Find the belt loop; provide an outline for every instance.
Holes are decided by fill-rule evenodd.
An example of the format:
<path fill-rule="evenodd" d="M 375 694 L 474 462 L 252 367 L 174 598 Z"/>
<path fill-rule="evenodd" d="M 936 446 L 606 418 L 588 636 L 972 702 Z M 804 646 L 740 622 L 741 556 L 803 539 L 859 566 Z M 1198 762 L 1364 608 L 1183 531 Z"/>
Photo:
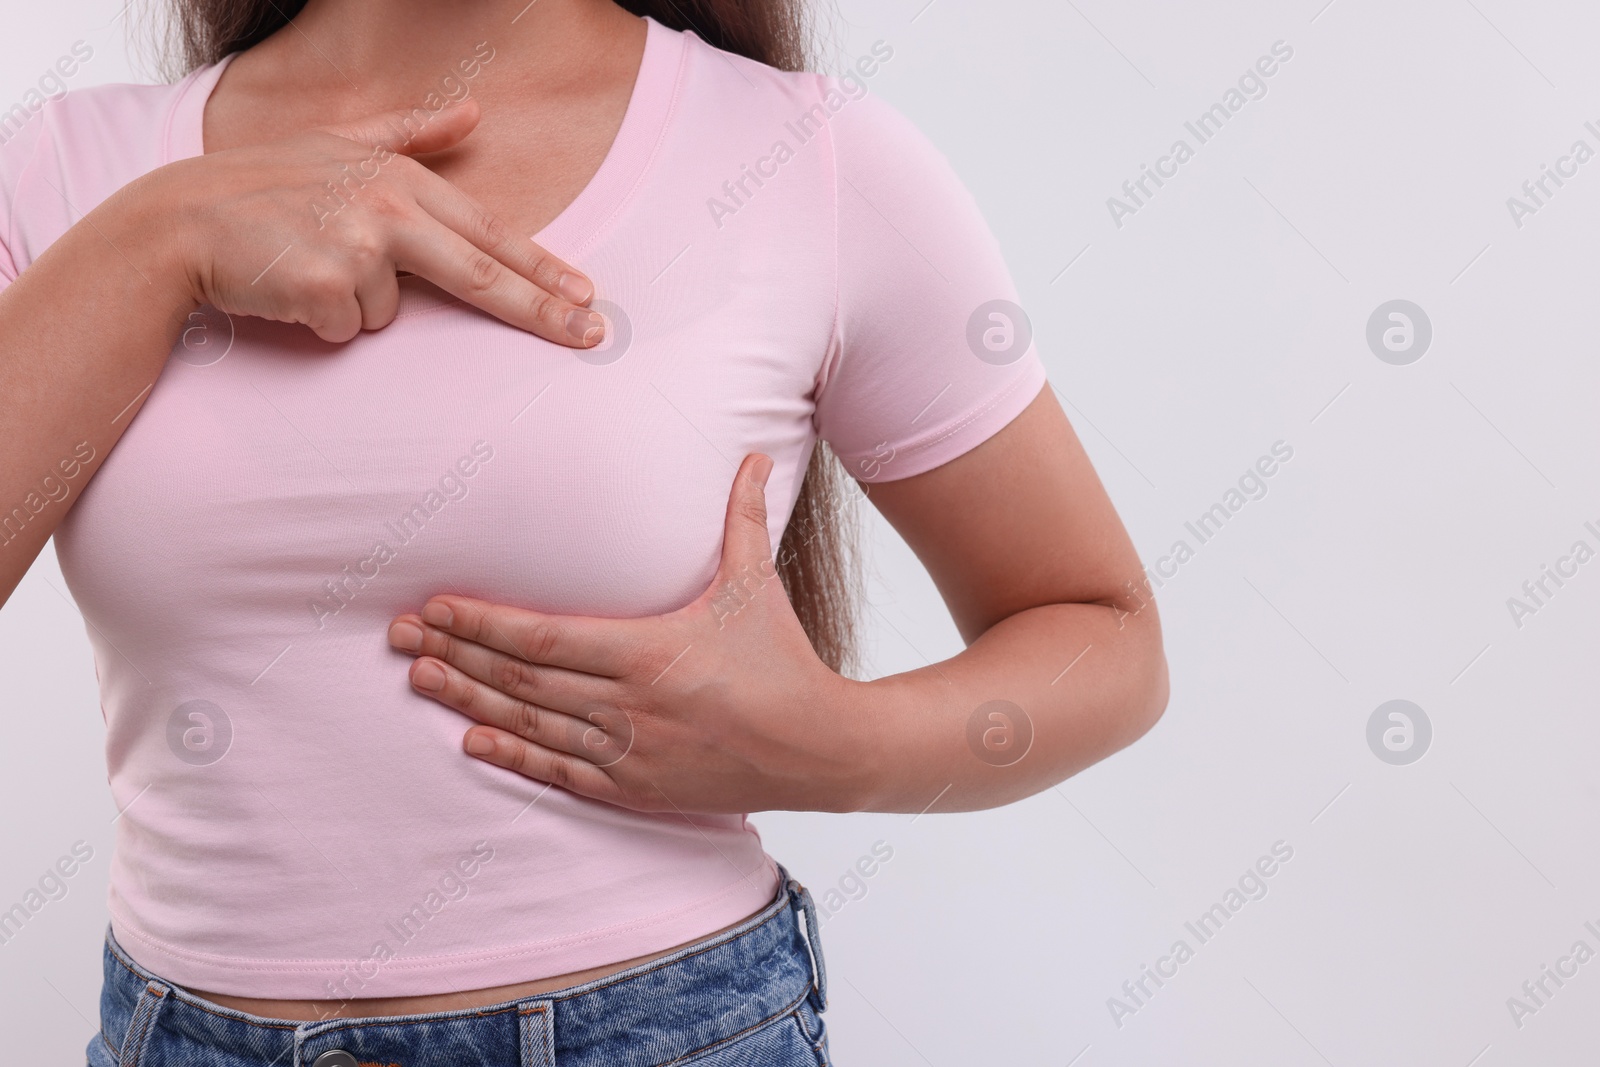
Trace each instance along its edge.
<path fill-rule="evenodd" d="M 825 962 L 819 934 L 819 926 L 814 902 L 808 890 L 792 876 L 788 876 L 788 890 L 793 901 L 798 904 L 804 916 L 805 934 L 813 972 L 813 1006 L 819 1013 L 827 1010 L 827 987 Z"/>
<path fill-rule="evenodd" d="M 519 1003 L 518 1008 L 522 1056 L 521 1067 L 556 1067 L 555 1048 L 555 1010 L 553 1000 L 531 1000 Z"/>
<path fill-rule="evenodd" d="M 146 984 L 137 1001 L 134 1013 L 121 1043 L 120 1060 L 122 1067 L 137 1067 L 146 1048 L 155 1018 L 171 991 L 170 987 L 151 978 Z"/>

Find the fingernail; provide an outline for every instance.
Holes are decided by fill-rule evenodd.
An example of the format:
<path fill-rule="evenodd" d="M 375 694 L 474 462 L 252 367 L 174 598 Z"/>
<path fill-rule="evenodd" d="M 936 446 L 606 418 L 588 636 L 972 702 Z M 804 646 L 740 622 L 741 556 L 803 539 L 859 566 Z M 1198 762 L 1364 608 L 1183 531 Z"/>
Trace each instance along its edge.
<path fill-rule="evenodd" d="M 486 755 L 492 753 L 495 747 L 494 743 L 487 735 L 469 734 L 466 740 L 466 750 L 469 754 L 478 755 Z"/>
<path fill-rule="evenodd" d="M 754 479 L 758 487 L 765 488 L 774 465 L 772 460 L 768 457 L 763 456 L 757 463 L 754 473 Z"/>
<path fill-rule="evenodd" d="M 414 652 L 421 651 L 424 634 L 420 628 L 409 622 L 396 622 L 390 627 L 388 635 L 391 645 L 399 649 Z"/>
<path fill-rule="evenodd" d="M 444 671 L 435 663 L 428 661 L 419 661 L 411 673 L 413 684 L 419 688 L 432 692 L 436 692 L 443 688 L 446 678 Z"/>
<path fill-rule="evenodd" d="M 569 273 L 563 273 L 557 281 L 556 286 L 559 293 L 570 302 L 577 304 L 585 304 L 593 297 L 594 288 L 591 282 L 580 276 Z"/>
<path fill-rule="evenodd" d="M 437 602 L 430 602 L 423 608 L 421 615 L 424 620 L 431 625 L 441 628 L 448 628 L 453 625 L 453 613 L 447 605 Z"/>
<path fill-rule="evenodd" d="M 595 312 L 581 309 L 575 309 L 569 313 L 566 323 L 570 336 L 587 344 L 597 343 L 604 336 L 604 317 Z"/>

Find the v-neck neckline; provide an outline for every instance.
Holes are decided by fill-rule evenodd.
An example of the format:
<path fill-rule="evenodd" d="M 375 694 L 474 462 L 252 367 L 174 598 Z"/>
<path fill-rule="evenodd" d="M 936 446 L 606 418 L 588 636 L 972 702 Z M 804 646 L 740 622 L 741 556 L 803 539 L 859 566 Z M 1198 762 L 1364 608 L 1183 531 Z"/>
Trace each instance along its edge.
<path fill-rule="evenodd" d="M 541 246 L 567 259 L 578 255 L 591 243 L 627 202 L 647 170 L 666 127 L 677 96 L 685 50 L 685 33 L 669 29 L 646 15 L 647 35 L 635 81 L 620 128 L 599 167 L 576 197 L 531 238 Z M 165 156 L 168 163 L 204 154 L 204 114 L 206 105 L 227 67 L 242 53 L 235 52 L 208 66 L 198 68 L 185 78 L 167 123 Z"/>

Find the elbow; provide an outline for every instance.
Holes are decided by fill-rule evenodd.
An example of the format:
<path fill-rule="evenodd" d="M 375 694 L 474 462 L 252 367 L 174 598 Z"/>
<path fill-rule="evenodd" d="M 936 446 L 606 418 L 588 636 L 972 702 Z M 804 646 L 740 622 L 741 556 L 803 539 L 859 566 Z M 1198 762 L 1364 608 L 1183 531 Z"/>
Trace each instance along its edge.
<path fill-rule="evenodd" d="M 1062 758 L 1036 788 L 1041 789 L 1057 785 L 1133 745 L 1153 729 L 1167 709 L 1170 687 L 1166 658 L 1158 645 L 1153 653 L 1123 668 L 1118 677 L 1121 683 L 1115 696 L 1101 703 L 1089 720 L 1079 720 L 1074 744 L 1060 752 Z M 1065 733 L 1070 736 L 1075 732 L 1069 728 Z"/>
<path fill-rule="evenodd" d="M 1149 647 L 1128 672 L 1129 687 L 1124 696 L 1122 714 L 1118 716 L 1113 741 L 1115 751 L 1132 745 L 1152 730 L 1166 712 L 1170 696 L 1170 680 L 1168 666 L 1158 629 L 1150 633 Z"/>
<path fill-rule="evenodd" d="M 1077 731 L 1070 728 L 1063 732 L 1070 737 L 1076 731 L 1076 743 L 1061 751 L 1063 758 L 1045 786 L 1055 785 L 1135 744 L 1155 727 L 1167 709 L 1170 693 L 1169 669 L 1158 631 L 1149 632 L 1145 648 L 1118 664 L 1112 676 L 1115 680 L 1109 690 L 1103 692 L 1089 716 L 1077 720 Z M 1067 720 L 1072 718 L 1071 711 L 1064 709 Z"/>
<path fill-rule="evenodd" d="M 1165 713 L 1170 698 L 1170 680 L 1167 661 L 1163 650 L 1158 647 L 1152 658 L 1145 675 L 1145 684 L 1142 688 L 1142 699 L 1133 711 L 1135 731 L 1128 744 L 1138 740 L 1152 729 Z"/>

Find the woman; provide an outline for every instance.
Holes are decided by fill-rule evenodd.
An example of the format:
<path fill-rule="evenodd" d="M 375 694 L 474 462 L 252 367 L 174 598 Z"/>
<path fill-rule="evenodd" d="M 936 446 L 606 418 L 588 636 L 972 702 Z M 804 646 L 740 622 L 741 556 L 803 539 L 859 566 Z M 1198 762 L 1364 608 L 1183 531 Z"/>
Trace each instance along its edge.
<path fill-rule="evenodd" d="M 440 4 L 431 0 L 180 0 L 189 74 L 173 86 L 112 86 L 72 93 L 0 149 L 0 370 L 6 430 L 0 579 L 8 596 L 50 534 L 95 646 L 118 819 L 96 1064 L 506 1064 L 827 1063 L 825 974 L 808 893 L 766 854 L 743 813 L 770 809 L 908 812 L 995 807 L 1046 788 L 1136 739 L 1160 716 L 1168 692 L 1159 631 L 1135 552 L 1049 388 L 996 245 L 960 183 L 930 144 L 865 86 L 894 50 L 883 42 L 839 80 L 796 72 L 804 22 L 783 0 L 553 0 Z M 969 647 L 948 661 L 866 683 L 848 678 L 850 600 L 836 496 L 821 439 L 930 569 Z"/>

